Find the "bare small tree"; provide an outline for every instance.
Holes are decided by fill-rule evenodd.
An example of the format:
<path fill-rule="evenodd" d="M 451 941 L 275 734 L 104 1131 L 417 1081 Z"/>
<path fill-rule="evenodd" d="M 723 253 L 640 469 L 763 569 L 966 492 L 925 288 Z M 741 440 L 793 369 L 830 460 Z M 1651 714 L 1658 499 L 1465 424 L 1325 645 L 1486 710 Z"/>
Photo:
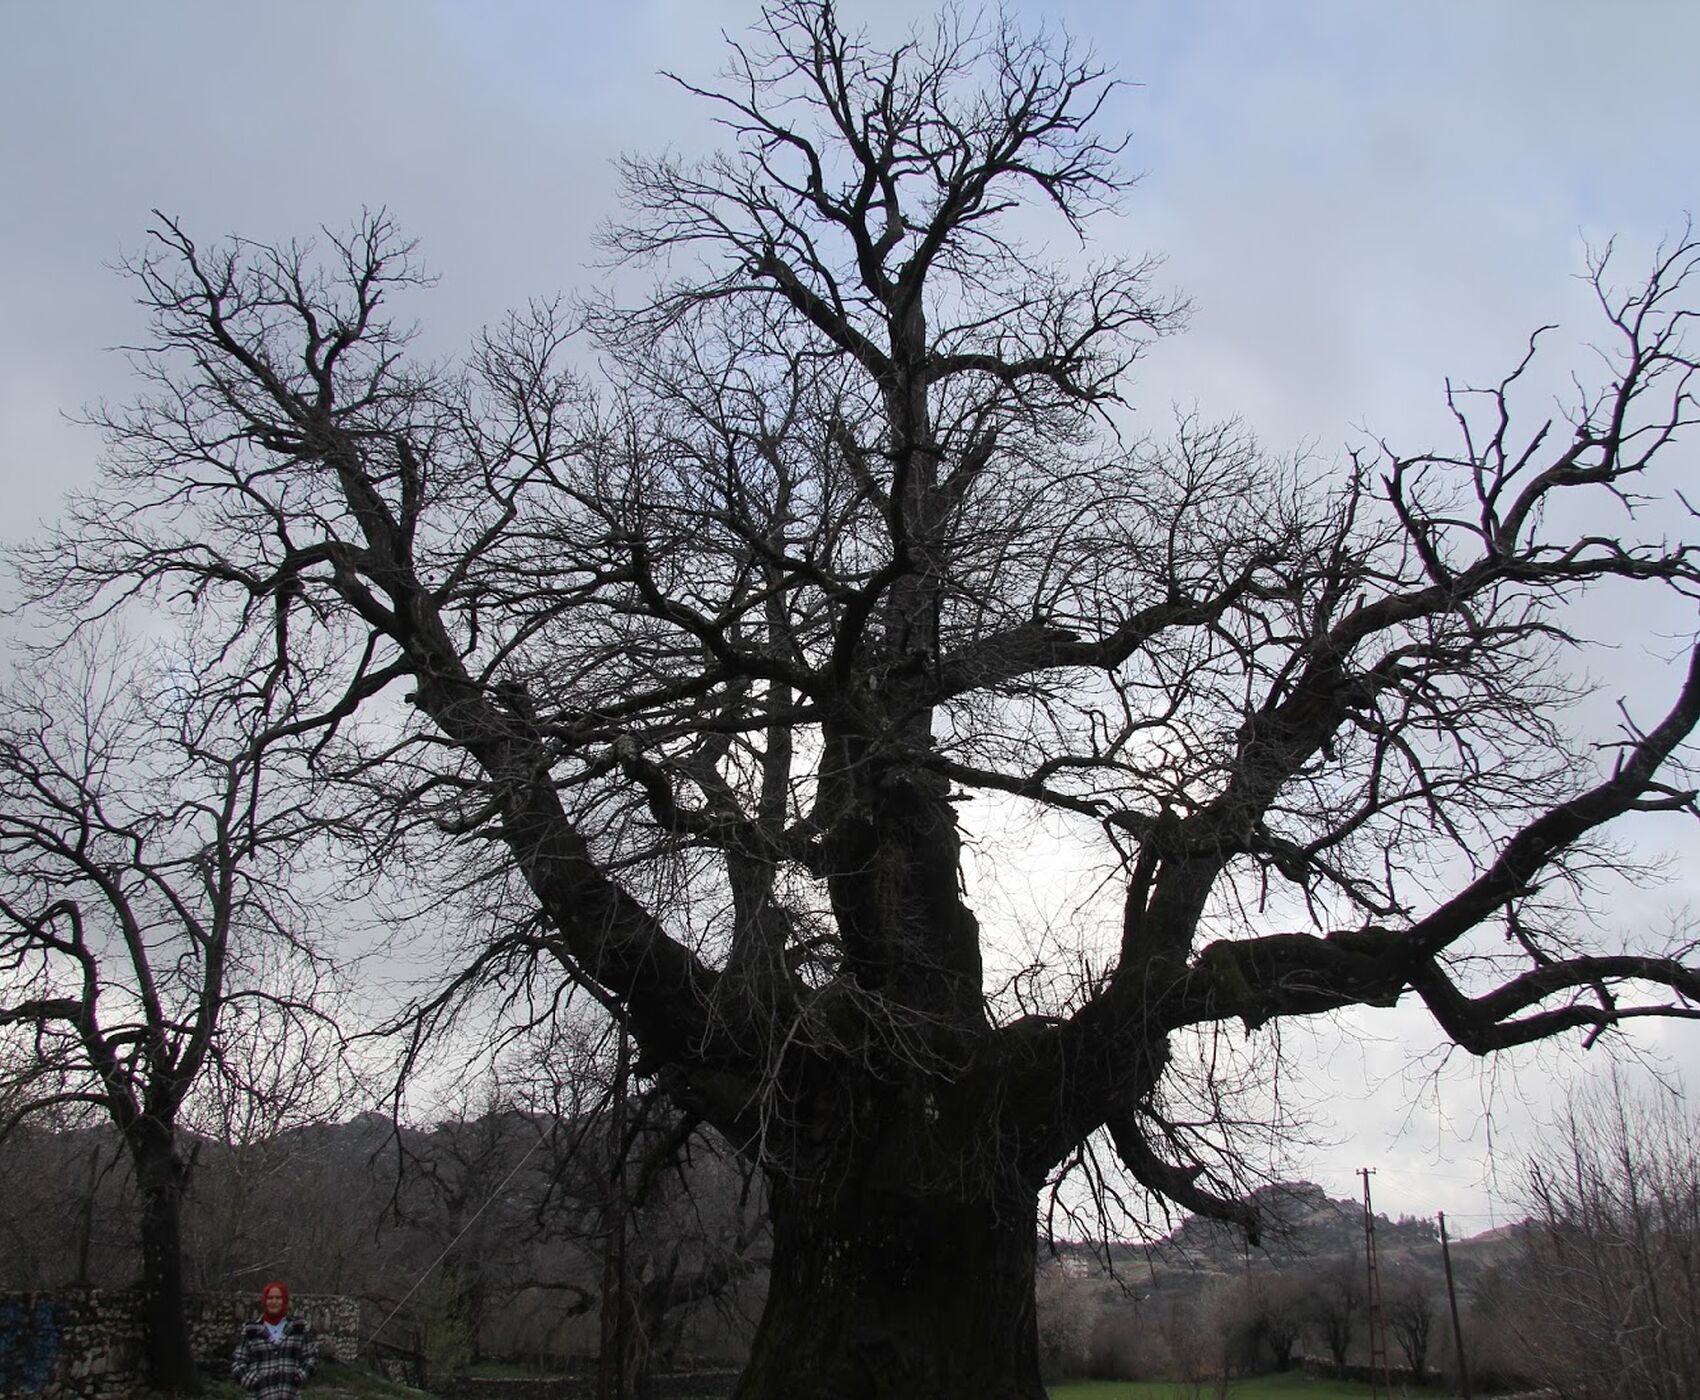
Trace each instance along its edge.
<path fill-rule="evenodd" d="M 1363 1275 L 1356 1261 L 1344 1258 L 1319 1268 L 1310 1291 L 1310 1317 L 1317 1336 L 1331 1357 L 1338 1375 L 1344 1375 L 1351 1346 L 1365 1302 Z"/>
<path fill-rule="evenodd" d="M 0 1141 L 0 1193 L 9 1205 L 0 1220 L 0 1278 L 7 1287 L 32 1291 L 72 1286 L 97 1286 L 130 1280 L 136 1275 L 135 1202 L 125 1164 L 125 1147 L 108 1123 L 72 1107 L 70 1112 L 33 1114 L 18 1122 Z M 0 1093 L 21 1080 L 15 1072 L 0 1076 Z M 6 1112 L 4 1121 L 13 1122 L 13 1111 Z"/>
<path fill-rule="evenodd" d="M 1255 1276 L 1249 1288 L 1249 1304 L 1258 1336 L 1267 1347 L 1276 1370 L 1285 1371 L 1291 1368 L 1308 1320 L 1309 1302 L 1303 1277 L 1289 1270 L 1278 1274 L 1262 1273 Z"/>
<path fill-rule="evenodd" d="M 651 1370 L 668 1358 L 687 1317 L 704 1308 L 736 1313 L 738 1288 L 766 1268 L 769 1252 L 762 1192 L 745 1163 L 650 1085 L 617 1109 L 616 1057 L 607 1020 L 574 1013 L 512 1035 L 457 1086 L 429 1132 L 398 1128 L 394 1141 L 396 1223 L 428 1248 L 416 1264 L 441 1276 L 433 1302 L 465 1324 L 463 1360 L 475 1362 L 522 1294 L 549 1296 L 558 1319 L 605 1315 L 625 1395 L 643 1394 Z"/>
<path fill-rule="evenodd" d="M 1700 651 L 1624 702 L 1622 732 L 1601 748 L 1576 729 L 1589 653 L 1577 606 L 1601 588 L 1692 608 L 1700 573 L 1686 513 L 1637 508 L 1674 490 L 1665 460 L 1695 417 L 1688 297 L 1700 246 L 1679 240 L 1625 289 L 1595 260 L 1604 354 L 1559 423 L 1522 403 L 1535 347 L 1483 391 L 1451 392 L 1458 441 L 1448 450 L 1368 450 L 1328 468 L 1270 456 L 1240 425 L 1184 420 L 1169 441 L 1133 433 L 1120 409 L 1139 358 L 1181 315 L 1145 257 L 1051 258 L 1020 235 L 1048 216 L 1072 243 L 1125 191 L 1118 136 L 1101 128 L 1108 77 L 1078 44 L 953 10 L 887 48 L 845 30 L 831 0 L 774 0 L 705 100 L 728 146 L 702 163 L 634 158 L 611 256 L 662 274 L 643 298 L 588 308 L 606 393 L 566 372 L 567 315 L 538 305 L 482 338 L 458 372 L 412 366 L 386 304 L 423 280 L 409 246 L 382 215 L 325 245 L 201 244 L 168 218 L 132 271 L 154 326 L 137 359 L 151 392 L 106 418 L 107 481 L 23 562 L 33 603 L 71 620 L 130 598 L 166 600 L 227 640 L 228 670 L 268 675 L 306 662 L 338 678 L 290 721 L 315 740 L 313 778 L 363 793 L 361 837 L 389 868 L 481 893 L 468 977 L 515 968 L 592 990 L 636 1040 L 635 1070 L 764 1172 L 773 1219 L 773 1279 L 739 1400 L 806 1394 L 1038 1400 L 1034 1199 L 1069 1168 L 1110 1155 L 1147 1192 L 1247 1225 L 1237 1121 L 1189 1037 L 1416 997 L 1448 1038 L 1476 1055 L 1649 1016 L 1696 1016 L 1700 977 L 1691 943 L 1652 944 L 1589 906 L 1606 842 L 1642 813 L 1693 810 L 1685 750 L 1700 714 Z M 986 809 L 1043 814 L 1092 850 L 1115 916 L 1098 926 L 1061 890 L 1051 920 L 1070 945 L 1015 985 L 989 975 L 963 848 Z"/>
<path fill-rule="evenodd" d="M 1405 1278 L 1397 1281 L 1388 1291 L 1386 1303 L 1388 1325 L 1415 1382 L 1420 1385 L 1426 1383 L 1428 1353 L 1438 1315 L 1434 1293 L 1420 1278 Z"/>
<path fill-rule="evenodd" d="M 1667 1400 L 1690 1394 L 1700 1367 L 1700 1121 L 1673 1095 L 1636 1099 L 1615 1080 L 1609 1091 L 1582 1101 L 1562 1123 L 1550 1147 L 1528 1164 L 1524 1198 L 1531 1214 L 1521 1259 L 1509 1275 L 1507 1312 L 1521 1345 L 1521 1368 L 1531 1376 L 1581 1400 Z"/>
<path fill-rule="evenodd" d="M 103 1113 L 123 1137 L 139 1191 L 148 1370 L 159 1388 L 190 1393 L 198 1384 L 183 1307 L 181 1208 L 189 1171 L 178 1131 L 199 1093 L 217 1079 L 227 1093 L 267 1094 L 266 1069 L 305 1054 L 315 1038 L 321 966 L 311 952 L 312 920 L 290 891 L 288 878 L 305 833 L 297 801 L 274 793 L 265 746 L 230 705 L 201 689 L 196 676 L 138 673 L 113 652 L 87 652 L 44 672 L 21 672 L 0 702 L 0 1020 L 12 1072 L 9 1124 L 80 1104 Z M 249 1038 L 266 1042 L 267 1055 L 247 1054 Z"/>

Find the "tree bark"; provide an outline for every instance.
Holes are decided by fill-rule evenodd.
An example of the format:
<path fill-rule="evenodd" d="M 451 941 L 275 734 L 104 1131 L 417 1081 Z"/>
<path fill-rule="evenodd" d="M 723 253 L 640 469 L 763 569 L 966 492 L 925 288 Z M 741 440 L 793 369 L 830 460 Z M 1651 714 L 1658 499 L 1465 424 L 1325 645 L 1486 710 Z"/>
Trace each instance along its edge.
<path fill-rule="evenodd" d="M 180 1222 L 180 1209 L 187 1174 L 171 1127 L 144 1121 L 129 1135 L 142 1205 L 143 1305 L 144 1344 L 148 1379 L 155 1389 L 173 1394 L 198 1395 L 201 1388 L 185 1313 Z"/>
<path fill-rule="evenodd" d="M 1037 1213 L 1033 1194 L 1013 1188 L 995 1195 L 956 1194 L 940 1187 L 907 1189 L 866 1165 L 830 1163 L 811 1182 L 773 1182 L 773 1265 L 766 1305 L 735 1400 L 778 1400 L 805 1395 L 823 1400 L 1042 1400 L 1033 1291 Z"/>

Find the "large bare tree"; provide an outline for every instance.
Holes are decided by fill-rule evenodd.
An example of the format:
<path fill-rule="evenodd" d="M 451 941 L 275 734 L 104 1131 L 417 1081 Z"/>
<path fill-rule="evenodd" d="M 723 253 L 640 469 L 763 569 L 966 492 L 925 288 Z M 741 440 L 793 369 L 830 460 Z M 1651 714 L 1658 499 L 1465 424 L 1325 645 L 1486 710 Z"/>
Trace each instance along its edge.
<path fill-rule="evenodd" d="M 302 818 L 298 784 L 281 796 L 270 781 L 265 744 L 189 671 L 155 673 L 108 647 L 68 654 L 43 671 L 20 670 L 0 702 L 0 1044 L 6 1045 L 8 1129 L 20 1120 L 82 1110 L 107 1116 L 127 1148 L 139 1196 L 146 1357 L 150 1378 L 160 1389 L 190 1393 L 199 1387 L 185 1314 L 181 1209 L 190 1171 L 182 1135 L 199 1097 L 275 1097 L 309 1051 L 329 1004 L 317 1004 L 324 966 L 311 952 L 311 920 L 291 891 L 292 864 L 313 827 Z"/>
<path fill-rule="evenodd" d="M 1570 736 L 1588 655 L 1573 608 L 1604 587 L 1627 616 L 1636 590 L 1671 598 L 1687 633 L 1697 577 L 1685 511 L 1637 512 L 1694 416 L 1683 295 L 1698 249 L 1682 240 L 1626 292 L 1597 261 L 1603 357 L 1560 421 L 1520 408 L 1532 357 L 1481 393 L 1455 392 L 1456 446 L 1307 466 L 1264 454 L 1244 429 L 1187 419 L 1168 440 L 1133 435 L 1121 405 L 1137 360 L 1181 315 L 1147 261 L 1091 252 L 1092 217 L 1123 194 L 1119 141 L 1100 129 L 1107 78 L 1079 48 L 952 11 L 892 49 L 844 31 L 829 0 L 778 0 L 702 100 L 724 125 L 725 151 L 702 162 L 632 159 L 614 262 L 664 270 L 650 296 L 528 308 L 482 338 L 459 371 L 412 363 L 387 305 L 423 279 L 409 247 L 382 214 L 321 245 L 200 244 L 168 218 L 132 271 L 155 330 L 137 357 L 151 392 L 107 418 L 107 480 L 25 564 L 35 600 L 73 613 L 162 598 L 288 666 L 299 648 L 343 675 L 336 700 L 295 714 L 322 781 L 360 787 L 376 856 L 434 862 L 492 913 L 477 970 L 546 969 L 614 1007 L 640 1047 L 635 1070 L 762 1165 L 773 1211 L 773 1282 L 740 1395 L 1039 1397 L 1033 1306 L 1036 1193 L 1089 1142 L 1106 1140 L 1144 1188 L 1190 1208 L 1238 1218 L 1223 1122 L 1180 1111 L 1170 1045 L 1190 1029 L 1421 1000 L 1446 1036 L 1474 1054 L 1655 1015 L 1695 1015 L 1695 956 L 1591 913 L 1586 896 L 1608 835 L 1642 812 L 1692 810 L 1683 748 L 1700 713 L 1700 654 L 1688 650 L 1657 693 L 1629 698 L 1617 741 L 1595 748 Z M 1049 1000 L 995 995 L 964 870 L 965 801 L 1068 820 L 1119 891 L 1120 927 Z M 568 322 L 587 324 L 607 388 L 571 374 Z M 1060 219 L 1069 256 L 1033 241 Z M 1056 926 L 1079 902 L 1057 890 Z"/>

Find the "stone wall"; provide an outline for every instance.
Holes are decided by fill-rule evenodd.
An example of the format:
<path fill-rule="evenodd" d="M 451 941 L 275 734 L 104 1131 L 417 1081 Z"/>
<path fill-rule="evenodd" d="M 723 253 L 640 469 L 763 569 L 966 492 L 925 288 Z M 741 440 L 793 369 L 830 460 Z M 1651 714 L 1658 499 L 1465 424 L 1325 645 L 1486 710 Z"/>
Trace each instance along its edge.
<path fill-rule="evenodd" d="M 258 1316 L 257 1291 L 252 1295 L 201 1294 L 190 1297 L 189 1306 L 192 1345 L 198 1361 L 222 1375 L 227 1368 L 243 1322 Z M 360 1355 L 360 1308 L 357 1300 L 340 1295 L 290 1294 L 290 1315 L 304 1319 L 313 1329 L 319 1339 L 322 1359 L 353 1363 Z"/>
<path fill-rule="evenodd" d="M 0 1395 L 29 1395 L 44 1400 L 123 1400 L 136 1394 L 143 1383 L 143 1356 L 140 1294 L 132 1291 L 73 1289 L 49 1293 L 0 1293 Z M 189 1301 L 191 1339 L 198 1362 L 213 1374 L 225 1374 L 241 1322 L 256 1313 L 254 1299 L 245 1295 L 194 1295 Z M 291 1313 L 306 1319 L 319 1335 L 323 1357 L 353 1362 L 359 1352 L 359 1305 L 346 1297 L 301 1295 L 291 1298 Z"/>

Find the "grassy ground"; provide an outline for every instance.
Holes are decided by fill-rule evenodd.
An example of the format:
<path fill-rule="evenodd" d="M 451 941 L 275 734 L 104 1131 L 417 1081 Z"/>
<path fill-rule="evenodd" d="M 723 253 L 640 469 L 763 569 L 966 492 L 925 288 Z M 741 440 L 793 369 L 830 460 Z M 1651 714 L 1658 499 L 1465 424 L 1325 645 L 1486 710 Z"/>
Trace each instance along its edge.
<path fill-rule="evenodd" d="M 433 1400 L 426 1393 L 388 1381 L 360 1367 L 326 1362 L 317 1369 L 306 1391 L 308 1400 Z M 233 1381 L 213 1380 L 203 1385 L 202 1400 L 246 1400 L 246 1394 Z M 145 1392 L 145 1400 L 167 1400 L 156 1392 Z"/>
<path fill-rule="evenodd" d="M 1232 1382 L 1227 1393 L 1231 1400 L 1364 1400 L 1372 1394 L 1368 1385 L 1288 1373 L 1253 1378 Z M 1175 1382 L 1150 1381 L 1143 1382 L 1087 1381 L 1055 1385 L 1049 1388 L 1050 1400 L 1196 1400 L 1212 1400 L 1218 1394 L 1214 1382 L 1195 1387 Z"/>
<path fill-rule="evenodd" d="M 318 1369 L 307 1392 L 308 1397 L 316 1395 L 326 1400 L 341 1396 L 345 1400 L 429 1400 L 426 1393 L 385 1379 L 361 1367 L 328 1362 Z"/>
<path fill-rule="evenodd" d="M 1370 1386 L 1288 1373 L 1234 1381 L 1227 1392 L 1229 1400 L 1369 1400 Z M 1050 1400 L 1216 1400 L 1218 1392 L 1213 1382 L 1196 1387 L 1175 1382 L 1155 1381 L 1139 1382 L 1085 1381 L 1050 1386 Z M 428 1395 L 384 1380 L 360 1368 L 328 1363 L 319 1369 L 307 1393 L 308 1400 L 427 1400 Z M 214 1381 L 203 1391 L 203 1400 L 237 1400 L 242 1394 L 234 1384 Z M 499 1370 L 512 1374 L 531 1374 L 522 1368 L 481 1367 L 478 1374 L 490 1374 Z"/>

